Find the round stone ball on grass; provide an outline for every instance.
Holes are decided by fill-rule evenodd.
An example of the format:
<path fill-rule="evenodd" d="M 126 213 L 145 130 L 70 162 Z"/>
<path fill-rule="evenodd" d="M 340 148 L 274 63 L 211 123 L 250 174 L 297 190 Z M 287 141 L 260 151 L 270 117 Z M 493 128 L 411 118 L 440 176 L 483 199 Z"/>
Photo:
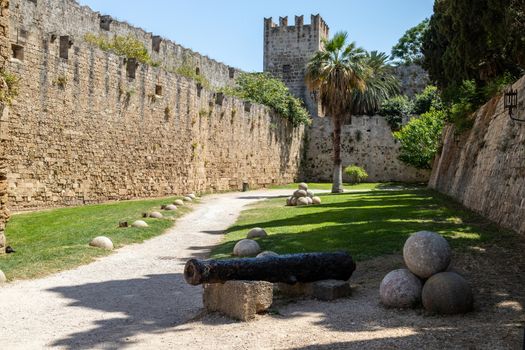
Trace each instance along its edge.
<path fill-rule="evenodd" d="M 175 205 L 171 204 L 169 205 L 167 205 L 164 209 L 167 211 L 173 211 L 177 210 L 177 207 Z"/>
<path fill-rule="evenodd" d="M 7 282 L 7 279 L 3 271 L 1 269 L 0 271 L 0 285 Z"/>
<path fill-rule="evenodd" d="M 248 257 L 255 256 L 261 252 L 261 249 L 259 245 L 256 241 L 249 239 L 244 239 L 236 243 L 233 250 L 233 255 L 240 257 Z"/>
<path fill-rule="evenodd" d="M 172 203 L 177 206 L 183 206 L 185 205 L 183 200 L 179 199 L 176 200 Z"/>
<path fill-rule="evenodd" d="M 287 206 L 291 206 L 292 204 L 291 205 L 292 201 L 292 198 L 294 197 L 289 197 L 288 199 L 287 197 L 286 204 Z"/>
<path fill-rule="evenodd" d="M 298 190 L 294 192 L 294 197 L 298 198 L 307 197 L 307 192 L 304 190 Z"/>
<path fill-rule="evenodd" d="M 139 228 L 145 228 L 149 226 L 145 221 L 141 220 L 136 220 L 138 221 L 133 222 L 132 227 Z"/>
<path fill-rule="evenodd" d="M 258 227 L 252 229 L 248 232 L 247 237 L 248 239 L 259 238 L 263 238 L 268 236 L 267 232 L 263 229 Z"/>
<path fill-rule="evenodd" d="M 305 197 L 308 203 L 308 205 L 312 205 L 313 203 L 313 202 L 312 198 L 308 197 Z"/>
<path fill-rule="evenodd" d="M 197 199 L 196 198 L 196 195 L 192 193 L 188 194 L 187 197 L 191 198 L 193 200 Z"/>
<path fill-rule="evenodd" d="M 153 212 L 149 214 L 149 217 L 159 219 L 163 218 L 163 215 L 159 212 Z"/>
<path fill-rule="evenodd" d="M 297 202 L 298 198 L 297 197 L 293 197 L 291 200 L 291 206 L 297 206 L 298 203 Z"/>
<path fill-rule="evenodd" d="M 270 257 L 276 257 L 280 255 L 272 251 L 265 251 L 261 253 L 260 253 L 255 257 L 259 258 Z"/>
<path fill-rule="evenodd" d="M 297 199 L 297 206 L 305 206 L 309 205 L 309 203 L 306 197 L 301 197 Z"/>
<path fill-rule="evenodd" d="M 387 307 L 396 308 L 413 308 L 419 305 L 421 301 L 422 284 L 419 278 L 406 269 L 398 269 L 387 274 L 382 281 L 380 285 L 380 299 L 382 304 Z"/>
<path fill-rule="evenodd" d="M 307 195 L 309 198 L 313 198 L 315 195 L 313 191 L 309 190 L 307 190 Z"/>
<path fill-rule="evenodd" d="M 317 205 L 321 204 L 321 200 L 320 197 L 313 197 L 312 199 L 312 203 L 313 205 Z"/>
<path fill-rule="evenodd" d="M 306 191 L 308 190 L 308 186 L 307 184 L 303 182 L 302 184 L 301 182 L 298 186 L 299 190 L 303 190 Z"/>
<path fill-rule="evenodd" d="M 93 247 L 100 248 L 108 250 L 112 250 L 114 247 L 114 246 L 111 240 L 107 237 L 103 236 L 100 236 L 95 238 L 88 244 Z"/>
<path fill-rule="evenodd" d="M 403 255 L 405 263 L 410 271 L 419 277 L 426 279 L 437 273 L 445 271 L 451 263 L 451 249 L 446 239 L 436 233 L 428 231 L 420 231 L 409 237 L 405 243 L 403 250 Z"/>
<path fill-rule="evenodd" d="M 461 314 L 471 311 L 473 307 L 473 297 L 471 288 L 466 280 L 458 274 L 453 272 L 443 272 L 435 275 L 428 279 L 423 287 L 422 296 L 423 306 L 427 311 L 438 314 Z"/>

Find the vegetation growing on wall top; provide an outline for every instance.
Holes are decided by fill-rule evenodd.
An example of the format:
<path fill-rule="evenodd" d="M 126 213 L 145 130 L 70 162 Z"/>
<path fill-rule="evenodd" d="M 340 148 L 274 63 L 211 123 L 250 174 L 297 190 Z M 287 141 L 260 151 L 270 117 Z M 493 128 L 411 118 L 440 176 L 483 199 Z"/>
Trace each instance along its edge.
<path fill-rule="evenodd" d="M 17 76 L 2 69 L 0 72 L 0 104 L 4 104 L 11 105 L 14 99 L 19 93 L 19 79 Z"/>
<path fill-rule="evenodd" d="M 139 62 L 153 66 L 158 66 L 159 62 L 153 61 L 144 44 L 139 40 L 131 35 L 121 36 L 116 35 L 111 39 L 106 36 L 88 33 L 84 36 L 84 40 L 89 43 L 98 47 L 104 51 L 111 51 L 118 55 L 137 60 Z"/>
<path fill-rule="evenodd" d="M 311 123 L 310 115 L 304 106 L 302 101 L 292 95 L 287 87 L 279 80 L 266 73 L 242 73 L 236 80 L 236 85 L 233 87 L 228 87 L 221 89 L 224 94 L 237 97 L 245 100 L 265 105 L 271 108 L 276 112 L 290 121 L 294 126 L 298 126 L 302 124 L 307 125 Z"/>

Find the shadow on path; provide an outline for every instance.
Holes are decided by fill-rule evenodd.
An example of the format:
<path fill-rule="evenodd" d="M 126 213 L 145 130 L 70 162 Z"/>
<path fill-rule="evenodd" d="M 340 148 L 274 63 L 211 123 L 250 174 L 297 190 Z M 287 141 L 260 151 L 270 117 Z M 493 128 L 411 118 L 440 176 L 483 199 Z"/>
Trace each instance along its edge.
<path fill-rule="evenodd" d="M 78 307 L 102 311 L 104 314 L 95 322 L 93 328 L 84 332 L 74 333 L 63 339 L 58 340 L 51 345 L 74 349 L 106 348 L 113 349 L 122 348 L 130 344 L 129 338 L 142 333 L 163 333 L 180 324 L 198 315 L 202 308 L 201 297 L 201 288 L 189 286 L 184 280 L 182 274 L 160 274 L 158 275 L 148 275 L 144 278 L 93 283 L 76 286 L 57 287 L 50 290 L 72 300 L 68 307 Z"/>

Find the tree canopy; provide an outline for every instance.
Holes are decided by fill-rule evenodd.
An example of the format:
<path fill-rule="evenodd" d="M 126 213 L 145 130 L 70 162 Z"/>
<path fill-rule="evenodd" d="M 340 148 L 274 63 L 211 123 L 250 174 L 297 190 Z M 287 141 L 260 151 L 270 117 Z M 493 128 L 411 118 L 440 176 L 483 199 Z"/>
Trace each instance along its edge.
<path fill-rule="evenodd" d="M 425 19 L 416 26 L 408 29 L 398 42 L 392 49 L 391 55 L 393 59 L 398 61 L 403 64 L 421 64 L 423 59 L 423 54 L 422 49 L 424 36 L 429 26 L 429 20 Z"/>

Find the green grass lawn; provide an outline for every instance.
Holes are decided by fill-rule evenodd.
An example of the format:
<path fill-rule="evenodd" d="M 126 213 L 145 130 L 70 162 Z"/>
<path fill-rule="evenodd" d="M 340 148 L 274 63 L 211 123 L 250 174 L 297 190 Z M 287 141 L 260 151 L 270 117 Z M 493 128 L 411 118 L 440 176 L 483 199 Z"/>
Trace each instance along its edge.
<path fill-rule="evenodd" d="M 233 247 L 238 240 L 245 238 L 248 231 L 254 227 L 263 227 L 270 236 L 258 240 L 263 250 L 270 250 L 279 253 L 325 252 L 344 250 L 349 251 L 356 260 L 362 260 L 386 254 L 400 253 L 405 241 L 410 234 L 423 230 L 435 231 L 446 237 L 455 249 L 479 244 L 499 235 L 507 234 L 477 215 L 463 208 L 452 200 L 433 191 L 417 187 L 407 190 L 382 190 L 377 188 L 369 192 L 332 195 L 321 195 L 323 204 L 318 206 L 298 207 L 284 207 L 285 198 L 263 201 L 244 211 L 236 224 L 230 228 L 224 242 L 213 250 L 212 258 L 230 258 Z"/>
<path fill-rule="evenodd" d="M 374 190 L 383 188 L 387 188 L 401 186 L 406 186 L 405 184 L 391 183 L 364 183 L 354 184 L 344 183 L 344 189 L 347 191 L 355 191 Z M 307 183 L 309 189 L 314 190 L 331 190 L 333 184 L 329 183 Z M 292 184 L 282 185 L 270 187 L 273 189 L 289 189 L 294 190 L 298 189 L 299 182 Z M 411 187 L 414 185 L 410 185 Z"/>
<path fill-rule="evenodd" d="M 21 214 L 13 216 L 7 227 L 7 233 L 8 244 L 15 249 L 17 253 L 0 256 L 0 269 L 5 273 L 9 280 L 34 278 L 44 276 L 59 271 L 76 267 L 90 262 L 96 258 L 110 254 L 110 252 L 88 246 L 91 239 L 102 235 L 111 238 L 116 248 L 133 243 L 137 243 L 160 234 L 173 225 L 174 217 L 178 217 L 191 210 L 189 206 L 180 207 L 174 212 L 161 211 L 159 207 L 163 204 L 171 204 L 177 197 L 151 200 L 125 201 L 106 204 L 67 208 Z M 149 224 L 149 228 L 118 228 L 119 221 L 127 221 L 130 225 L 136 220 L 144 220 Z M 165 219 L 142 219 L 142 212 L 160 211 L 165 215 Z"/>

